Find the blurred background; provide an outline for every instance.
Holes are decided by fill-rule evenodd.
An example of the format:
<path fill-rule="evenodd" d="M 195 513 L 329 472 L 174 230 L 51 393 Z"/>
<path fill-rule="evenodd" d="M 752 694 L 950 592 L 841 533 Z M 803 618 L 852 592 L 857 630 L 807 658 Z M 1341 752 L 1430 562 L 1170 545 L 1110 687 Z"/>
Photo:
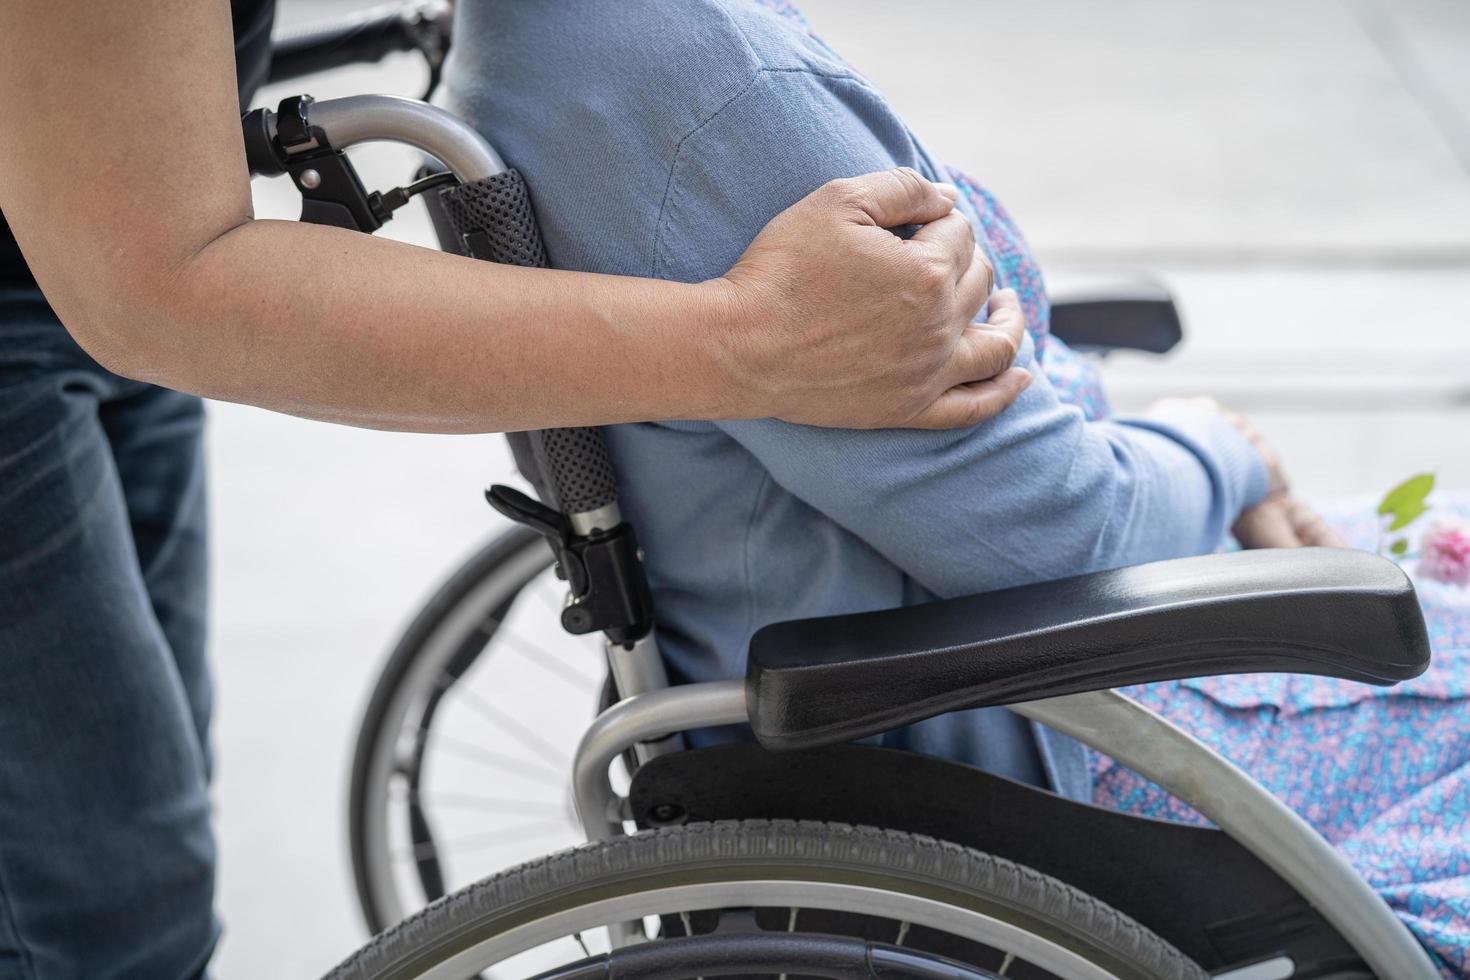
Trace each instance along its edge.
<path fill-rule="evenodd" d="M 1002 198 L 1038 250 L 1054 291 L 1102 280 L 1159 279 L 1175 291 L 1185 318 L 1186 342 L 1167 358 L 1115 355 L 1104 366 L 1117 407 L 1128 411 L 1166 394 L 1212 394 L 1251 416 L 1277 444 L 1297 484 L 1312 498 L 1362 497 L 1363 506 L 1411 472 L 1437 470 L 1442 486 L 1470 489 L 1470 5 L 1460 0 L 1154 0 L 997 2 L 993 0 L 810 0 L 802 5 L 819 33 L 877 84 L 939 155 L 975 174 Z M 352 740 L 372 682 L 397 633 L 440 578 L 500 526 L 479 495 L 486 483 L 513 478 L 499 437 L 410 436 L 349 430 L 218 403 L 211 428 L 221 905 L 227 928 L 216 971 L 221 979 L 314 977 L 364 940 L 347 858 L 344 813 Z M 419 95 L 427 73 L 415 55 L 262 91 L 257 106 L 303 91 L 321 98 L 366 92 Z M 553 696 L 528 664 L 511 677 L 546 729 L 571 744 L 589 704 Z M 409 153 L 371 146 L 354 155 L 369 189 L 399 185 L 416 164 Z M 257 214 L 295 218 L 298 198 L 285 181 L 256 181 Z M 285 26 L 314 22 L 360 6 L 340 0 L 283 0 Z M 518 847 L 481 852 L 484 870 L 570 840 L 563 825 Z M 416 203 L 384 230 L 389 236 L 431 245 L 428 222 Z M 549 629 L 538 640 L 548 651 L 565 642 Z"/>

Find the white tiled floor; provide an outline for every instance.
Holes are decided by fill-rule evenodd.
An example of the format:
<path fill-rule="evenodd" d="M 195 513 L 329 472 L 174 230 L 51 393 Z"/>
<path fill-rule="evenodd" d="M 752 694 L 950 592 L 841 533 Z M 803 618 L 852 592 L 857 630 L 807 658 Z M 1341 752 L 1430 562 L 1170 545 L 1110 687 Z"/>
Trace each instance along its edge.
<path fill-rule="evenodd" d="M 811 0 L 806 7 L 821 33 L 871 75 L 939 151 L 985 178 L 1020 218 L 1060 287 L 1090 277 L 1151 273 L 1175 287 L 1187 317 L 1188 343 L 1168 359 L 1118 357 L 1107 366 L 1118 406 L 1132 409 L 1163 393 L 1216 393 L 1254 416 L 1278 442 L 1300 485 L 1318 496 L 1378 491 L 1417 469 L 1437 469 L 1446 484 L 1470 488 L 1470 89 L 1463 52 L 1470 43 L 1470 7 L 1452 0 L 1305 0 L 1299 3 L 1133 0 L 1101 6 L 1079 2 Z M 345 857 L 343 813 L 350 741 L 378 661 L 431 583 L 496 526 L 478 492 L 510 469 L 497 438 L 394 435 L 347 430 L 221 404 L 212 425 L 222 911 L 229 930 L 217 964 L 223 980 L 313 977 L 362 940 Z M 321 96 L 366 91 L 415 92 L 421 75 L 410 59 L 339 74 L 294 87 Z M 375 147 L 364 156 L 370 187 L 402 179 L 409 158 Z M 257 187 L 261 214 L 290 215 L 289 190 L 277 184 Z M 290 20 L 344 5 L 340 0 L 288 0 Z M 417 214 L 392 226 L 395 235 L 426 242 L 426 226 Z"/>

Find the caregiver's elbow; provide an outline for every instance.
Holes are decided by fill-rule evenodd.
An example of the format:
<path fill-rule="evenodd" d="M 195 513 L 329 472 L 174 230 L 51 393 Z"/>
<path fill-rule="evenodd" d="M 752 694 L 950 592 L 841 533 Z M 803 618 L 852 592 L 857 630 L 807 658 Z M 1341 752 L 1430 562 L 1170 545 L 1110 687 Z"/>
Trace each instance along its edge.
<path fill-rule="evenodd" d="M 199 273 L 203 256 L 223 235 L 184 251 L 183 257 L 169 256 L 145 248 L 123 249 L 94 261 L 85 275 L 71 271 L 60 276 L 37 277 L 49 302 L 76 343 L 101 366 L 122 377 L 183 390 L 193 390 L 191 361 L 197 357 L 200 339 L 237 306 L 243 311 L 247 298 L 234 299 L 229 284 L 205 282 Z"/>

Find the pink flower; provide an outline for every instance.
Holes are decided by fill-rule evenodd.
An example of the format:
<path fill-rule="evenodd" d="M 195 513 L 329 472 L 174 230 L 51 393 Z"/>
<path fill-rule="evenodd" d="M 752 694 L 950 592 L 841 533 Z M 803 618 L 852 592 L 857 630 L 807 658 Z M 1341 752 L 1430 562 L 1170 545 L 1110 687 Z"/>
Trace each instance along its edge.
<path fill-rule="evenodd" d="M 1438 522 L 1430 527 L 1424 534 L 1420 542 L 1418 572 L 1426 578 L 1464 587 L 1470 584 L 1470 526 Z"/>

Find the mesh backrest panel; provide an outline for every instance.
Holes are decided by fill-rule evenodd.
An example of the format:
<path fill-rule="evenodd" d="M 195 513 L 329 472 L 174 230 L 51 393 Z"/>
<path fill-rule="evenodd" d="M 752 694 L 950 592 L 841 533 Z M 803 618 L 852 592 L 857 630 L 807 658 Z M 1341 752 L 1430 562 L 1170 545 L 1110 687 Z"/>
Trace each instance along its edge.
<path fill-rule="evenodd" d="M 475 257 L 503 264 L 531 267 L 546 267 L 548 262 L 525 183 L 517 171 L 509 170 L 474 183 L 449 188 L 440 192 L 439 198 L 445 209 L 450 223 L 460 234 L 459 251 L 466 251 Z"/>
<path fill-rule="evenodd" d="M 517 171 L 509 170 L 473 183 L 452 187 L 430 197 L 429 206 L 443 249 L 498 263 L 529 267 L 547 267 L 548 261 L 525 182 Z M 591 511 L 617 501 L 615 478 L 600 432 L 594 428 L 559 428 L 515 434 L 511 439 L 518 465 L 546 504 L 568 514 Z"/>

